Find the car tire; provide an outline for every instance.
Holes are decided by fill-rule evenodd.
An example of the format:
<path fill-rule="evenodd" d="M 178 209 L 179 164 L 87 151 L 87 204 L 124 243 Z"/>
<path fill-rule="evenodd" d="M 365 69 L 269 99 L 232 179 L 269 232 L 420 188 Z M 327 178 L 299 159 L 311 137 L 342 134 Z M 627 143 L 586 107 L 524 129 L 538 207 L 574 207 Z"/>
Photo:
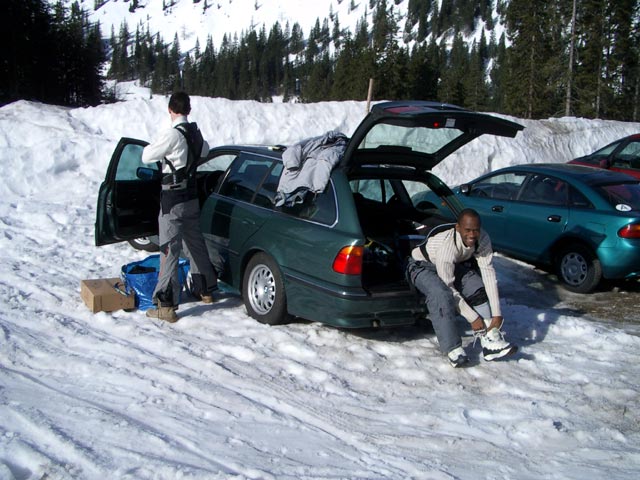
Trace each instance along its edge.
<path fill-rule="evenodd" d="M 149 252 L 155 252 L 159 251 L 159 246 L 154 243 L 147 237 L 142 237 L 127 241 L 132 247 L 138 250 L 141 250 Z"/>
<path fill-rule="evenodd" d="M 578 244 L 574 244 L 563 248 L 559 253 L 556 266 L 559 279 L 564 285 L 567 290 L 577 293 L 588 293 L 594 290 L 600 282 L 602 278 L 602 269 L 600 261 L 594 253 L 588 247 Z"/>
<path fill-rule="evenodd" d="M 272 325 L 278 325 L 286 322 L 288 318 L 286 298 L 282 274 L 276 262 L 271 257 L 264 253 L 257 253 L 249 261 L 244 271 L 243 284 L 243 298 L 245 306 L 249 315 L 261 323 Z"/>

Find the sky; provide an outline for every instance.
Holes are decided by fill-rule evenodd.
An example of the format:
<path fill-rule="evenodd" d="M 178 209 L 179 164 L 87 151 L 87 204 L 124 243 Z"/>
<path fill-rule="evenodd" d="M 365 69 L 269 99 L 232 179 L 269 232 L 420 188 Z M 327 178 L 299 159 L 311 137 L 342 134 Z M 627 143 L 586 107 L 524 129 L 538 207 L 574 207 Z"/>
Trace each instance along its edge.
<path fill-rule="evenodd" d="M 341 330 L 302 320 L 273 328 L 249 318 L 240 298 L 225 294 L 213 306 L 189 301 L 180 306 L 178 323 L 168 324 L 146 318 L 142 312 L 91 313 L 79 297 L 81 279 L 118 277 L 121 266 L 147 256 L 124 243 L 95 248 L 93 238 L 97 192 L 118 139 L 123 136 L 151 140 L 159 128 L 168 126 L 167 98 L 121 84 L 123 102 L 91 108 L 66 108 L 22 101 L 0 107 L 0 158 L 4 179 L 0 184 L 0 480 L 117 479 L 602 479 L 635 479 L 640 469 L 640 425 L 638 421 L 640 354 L 639 318 L 620 319 L 615 311 L 597 318 L 571 306 L 580 301 L 531 266 L 497 255 L 496 260 L 507 338 L 521 347 L 516 355 L 502 362 L 484 362 L 463 323 L 464 344 L 475 365 L 454 370 L 439 352 L 433 331 L 425 327 L 378 330 Z M 273 104 L 194 97 L 192 114 L 211 146 L 229 143 L 291 143 L 335 129 L 350 135 L 365 115 L 366 103 Z M 434 170 L 452 186 L 489 170 L 523 162 L 564 162 L 640 129 L 640 124 L 567 118 L 534 121 L 515 119 L 527 127 L 513 139 L 478 138 Z M 628 292 L 612 292 L 623 301 Z"/>

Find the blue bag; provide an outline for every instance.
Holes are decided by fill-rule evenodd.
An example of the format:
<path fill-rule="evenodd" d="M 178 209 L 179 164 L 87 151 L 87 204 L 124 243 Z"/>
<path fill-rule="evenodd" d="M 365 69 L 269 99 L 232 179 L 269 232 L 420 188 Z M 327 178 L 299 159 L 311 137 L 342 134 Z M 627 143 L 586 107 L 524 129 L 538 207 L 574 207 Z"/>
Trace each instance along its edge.
<path fill-rule="evenodd" d="M 125 285 L 125 289 L 127 293 L 135 292 L 135 303 L 137 308 L 143 311 L 156 306 L 153 303 L 153 293 L 158 281 L 160 261 L 160 254 L 150 256 L 143 260 L 130 263 L 121 267 L 121 278 Z M 178 276 L 181 288 L 185 285 L 190 267 L 189 260 L 180 257 L 179 261 Z"/>

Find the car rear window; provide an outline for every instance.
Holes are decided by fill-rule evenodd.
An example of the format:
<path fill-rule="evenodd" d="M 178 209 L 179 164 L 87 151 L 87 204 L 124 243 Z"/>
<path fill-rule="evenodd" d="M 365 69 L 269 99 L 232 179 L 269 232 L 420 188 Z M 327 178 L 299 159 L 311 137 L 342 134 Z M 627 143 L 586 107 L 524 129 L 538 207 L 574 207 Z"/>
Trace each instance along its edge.
<path fill-rule="evenodd" d="M 368 132 L 364 140 L 358 147 L 360 149 L 374 149 L 381 146 L 389 146 L 409 148 L 414 152 L 433 154 L 439 151 L 458 137 L 464 134 L 464 132 L 445 123 L 444 125 L 432 125 L 431 128 L 423 127 L 383 124 L 377 124 Z"/>
<path fill-rule="evenodd" d="M 595 190 L 614 208 L 619 211 L 636 211 L 640 210 L 640 183 L 618 183 L 616 184 L 602 185 L 595 187 Z"/>

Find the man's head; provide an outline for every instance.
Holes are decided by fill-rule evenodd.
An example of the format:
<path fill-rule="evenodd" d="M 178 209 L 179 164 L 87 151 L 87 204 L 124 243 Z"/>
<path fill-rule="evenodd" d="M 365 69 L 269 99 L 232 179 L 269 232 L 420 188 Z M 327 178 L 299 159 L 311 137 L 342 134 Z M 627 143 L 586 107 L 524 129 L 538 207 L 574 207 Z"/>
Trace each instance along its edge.
<path fill-rule="evenodd" d="M 481 222 L 479 214 L 474 209 L 466 208 L 459 214 L 455 228 L 460 235 L 464 243 L 468 247 L 475 246 L 480 236 Z"/>
<path fill-rule="evenodd" d="M 188 94 L 184 92 L 177 92 L 171 95 L 168 106 L 170 112 L 181 115 L 189 115 L 191 110 L 190 99 Z"/>

